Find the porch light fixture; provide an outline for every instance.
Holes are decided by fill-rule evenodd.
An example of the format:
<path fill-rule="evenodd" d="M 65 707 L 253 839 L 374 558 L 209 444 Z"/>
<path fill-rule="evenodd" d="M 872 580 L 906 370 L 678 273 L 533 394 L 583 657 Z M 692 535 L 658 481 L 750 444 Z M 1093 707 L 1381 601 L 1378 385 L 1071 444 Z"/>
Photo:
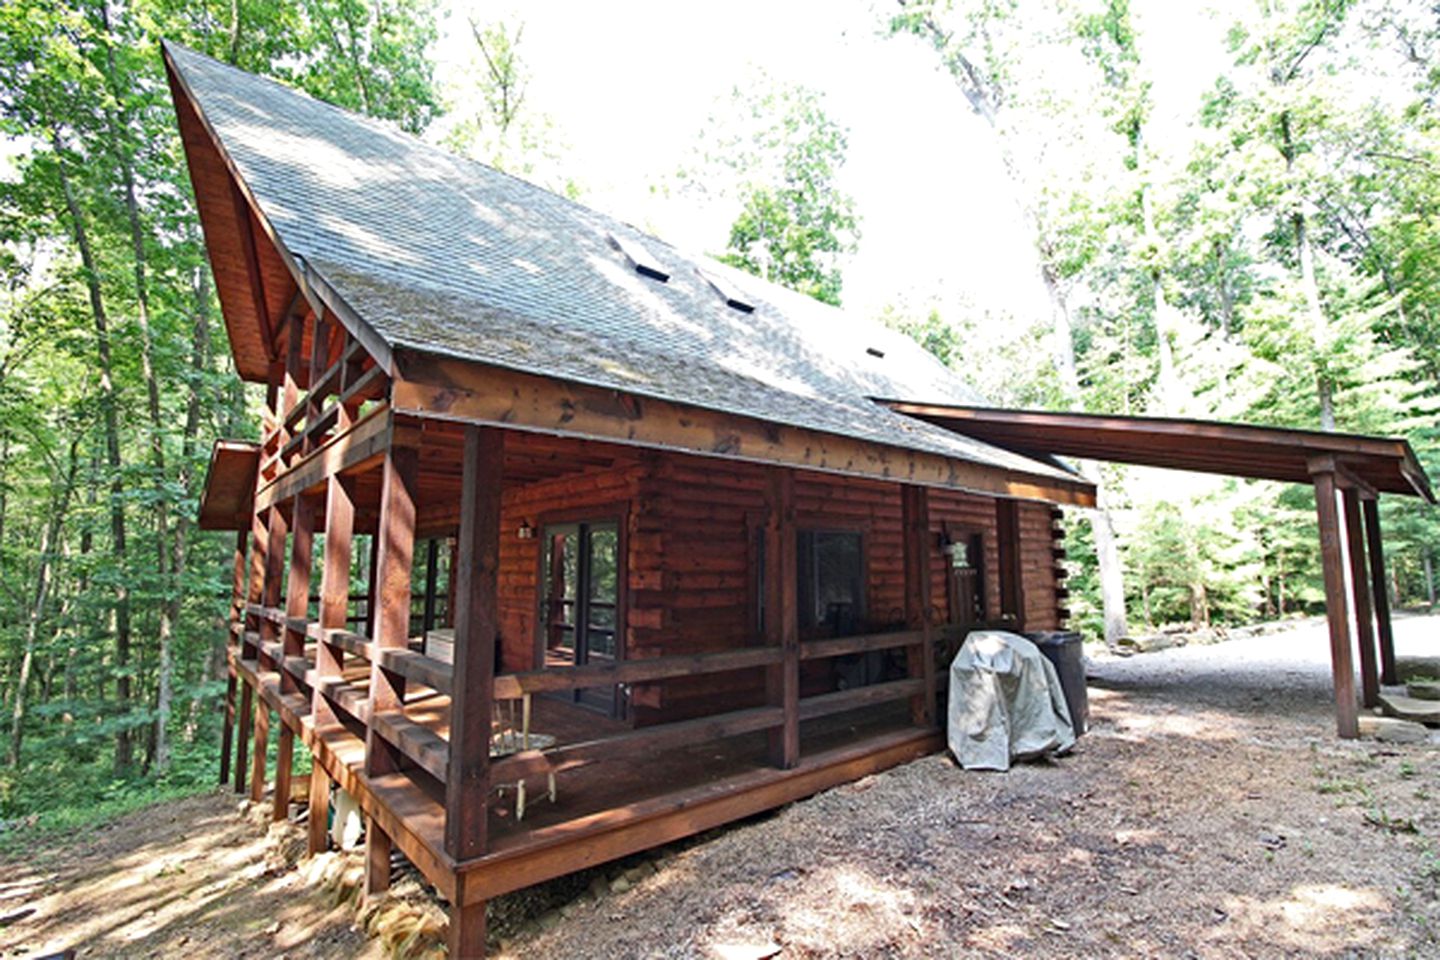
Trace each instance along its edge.
<path fill-rule="evenodd" d="M 517 537 L 522 540 L 529 540 L 534 538 L 536 533 L 536 528 L 527 522 L 522 522 L 517 531 Z"/>

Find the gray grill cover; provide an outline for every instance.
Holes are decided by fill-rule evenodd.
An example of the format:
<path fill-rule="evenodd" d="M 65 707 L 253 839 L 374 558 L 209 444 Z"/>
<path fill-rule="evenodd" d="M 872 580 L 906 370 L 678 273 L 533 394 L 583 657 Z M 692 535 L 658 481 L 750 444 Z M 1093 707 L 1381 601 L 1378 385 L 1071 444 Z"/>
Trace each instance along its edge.
<path fill-rule="evenodd" d="M 1012 761 L 1067 751 L 1075 744 L 1073 726 L 1060 681 L 1053 665 L 1031 641 L 1019 635 L 1002 631 L 975 631 L 969 634 L 951 665 L 948 719 L 948 745 L 964 769 L 1008 770 Z"/>

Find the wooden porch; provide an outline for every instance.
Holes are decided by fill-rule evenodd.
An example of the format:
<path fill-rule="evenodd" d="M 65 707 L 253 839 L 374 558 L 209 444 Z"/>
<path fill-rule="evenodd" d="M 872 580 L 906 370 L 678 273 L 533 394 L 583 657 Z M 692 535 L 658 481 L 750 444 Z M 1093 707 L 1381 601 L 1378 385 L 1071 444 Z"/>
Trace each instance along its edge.
<path fill-rule="evenodd" d="M 234 445 L 216 452 L 237 464 L 213 463 L 210 509 L 239 527 L 235 556 L 230 690 L 222 778 L 261 800 L 269 738 L 278 737 L 273 816 L 286 817 L 296 739 L 313 755 L 309 808 L 326 810 L 333 783 L 355 796 L 366 816 L 367 892 L 388 887 L 390 848 L 397 847 L 452 905 L 452 956 L 483 956 L 485 902 L 492 897 L 756 813 L 938 749 L 934 633 L 930 608 L 932 535 L 926 488 L 891 484 L 904 594 L 903 622 L 856 635 L 802 638 L 797 610 L 797 471 L 763 467 L 749 512 L 768 561 L 754 601 L 766 610 L 763 627 L 738 641 L 727 633 L 669 626 L 665 610 L 694 606 L 694 596 L 665 590 L 665 577 L 646 572 L 644 559 L 664 549 L 635 472 L 656 471 L 657 454 L 624 446 L 394 413 L 383 398 L 387 383 L 343 330 L 301 310 L 288 323 L 291 344 L 284 384 L 271 390 L 265 439 L 245 457 Z M 534 626 L 535 645 L 501 646 L 516 604 L 532 612 L 542 600 L 529 574 L 540 554 L 516 552 L 534 536 L 531 518 L 516 521 L 515 504 L 539 488 L 561 491 L 574 511 L 619 501 L 618 551 L 625 559 L 612 625 L 632 649 L 627 655 L 559 666 Z M 579 690 L 618 690 L 637 703 L 681 680 L 717 689 L 675 712 L 652 708 L 645 721 L 603 715 L 557 697 Z M 855 687 L 813 682 L 831 660 L 868 655 L 887 657 L 891 673 Z M 698 558 L 703 584 L 745 597 L 750 560 Z M 445 596 L 437 596 L 437 542 L 449 543 Z M 310 849 L 326 848 L 325 816 L 310 817 Z M 247 509 L 220 504 L 249 481 L 254 492 Z M 426 645 L 443 629 L 448 658 Z M 367 564 L 364 588 L 356 592 L 351 574 Z"/>

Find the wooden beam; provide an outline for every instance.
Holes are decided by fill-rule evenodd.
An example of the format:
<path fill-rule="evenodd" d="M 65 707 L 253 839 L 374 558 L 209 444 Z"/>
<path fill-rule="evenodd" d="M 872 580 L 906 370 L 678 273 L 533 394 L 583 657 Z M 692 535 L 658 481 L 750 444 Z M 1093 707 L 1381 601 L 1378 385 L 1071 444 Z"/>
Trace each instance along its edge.
<path fill-rule="evenodd" d="M 307 803 L 307 854 L 313 856 L 326 851 L 328 847 L 328 823 L 331 783 L 329 775 L 318 762 L 312 762 Z"/>
<path fill-rule="evenodd" d="M 486 955 L 487 917 L 487 900 L 477 900 L 468 904 L 461 902 L 450 906 L 446 956 L 458 960 L 482 960 Z"/>
<path fill-rule="evenodd" d="M 784 713 L 779 707 L 765 706 L 748 708 L 686 720 L 647 726 L 600 738 L 539 750 L 522 751 L 494 761 L 490 767 L 492 783 L 509 783 L 532 776 L 560 771 L 592 763 L 646 759 L 663 750 L 688 747 L 784 726 Z"/>
<path fill-rule="evenodd" d="M 799 711 L 799 679 L 798 540 L 793 471 L 773 466 L 767 472 L 765 495 L 766 503 L 764 594 L 764 628 L 767 646 L 780 651 L 783 660 L 766 671 L 767 704 L 783 709 L 784 725 L 768 734 L 770 762 L 783 769 L 791 769 L 800 762 Z"/>
<path fill-rule="evenodd" d="M 1380 659 L 1380 679 L 1383 684 L 1391 686 L 1400 682 L 1396 666 L 1390 607 L 1378 502 L 1374 498 L 1362 501 L 1367 538 L 1370 581 L 1377 622 Z"/>
<path fill-rule="evenodd" d="M 1021 557 L 1018 506 L 1017 501 L 998 498 L 995 502 L 997 527 L 996 542 L 999 568 L 1000 616 L 1011 615 L 1014 619 L 1014 630 L 1021 633 L 1025 628 L 1025 606 L 1023 569 Z"/>
<path fill-rule="evenodd" d="M 347 432 L 335 437 L 257 491 L 255 502 L 256 510 L 263 510 L 275 503 L 287 500 L 299 493 L 318 488 L 330 475 L 356 470 L 381 456 L 391 441 L 391 418 L 388 409 L 378 408 L 359 421 Z"/>
<path fill-rule="evenodd" d="M 390 399 L 395 410 L 423 417 L 483 423 L 545 433 L 612 441 L 628 445 L 855 476 L 943 487 L 979 493 L 1094 506 L 1093 486 L 1087 481 L 1009 469 L 726 413 L 454 359 L 406 354 L 401 365 L 403 378 L 393 382 Z"/>
<path fill-rule="evenodd" d="M 279 730 L 274 790 L 272 796 L 272 822 L 279 822 L 287 819 L 291 790 L 291 781 L 293 770 L 293 757 L 295 733 L 291 727 L 282 723 Z M 286 674 L 281 670 L 282 679 Z"/>
<path fill-rule="evenodd" d="M 377 650 L 408 647 L 413 554 L 418 477 L 419 453 L 414 447 L 392 446 L 385 453 L 381 496 L 379 546 L 377 570 L 377 605 L 372 642 Z M 388 669 L 376 658 L 371 665 L 370 693 L 372 722 L 367 730 L 366 773 L 372 776 L 398 770 L 402 761 L 400 752 L 378 735 L 373 720 L 377 713 L 402 710 L 404 700 L 404 678 Z"/>
<path fill-rule="evenodd" d="M 303 626 L 296 630 L 293 620 L 303 621 L 307 618 L 310 592 L 315 521 L 315 503 L 309 496 L 297 495 L 292 506 L 292 520 L 291 547 L 285 606 L 286 624 L 283 630 L 283 647 L 285 656 L 303 656 L 306 638 Z M 282 679 L 282 692 L 293 692 L 296 688 L 293 682 Z"/>
<path fill-rule="evenodd" d="M 266 346 L 269 358 L 273 360 L 278 352 L 273 321 L 270 316 L 259 264 L 258 248 L 254 235 L 249 205 L 238 183 L 234 182 L 232 186 L 232 199 L 234 213 L 241 237 L 241 249 L 250 289 L 253 310 L 259 323 L 262 341 Z"/>
<path fill-rule="evenodd" d="M 572 667 L 562 667 L 497 675 L 495 679 L 495 699 L 516 699 L 526 694 L 578 689 L 588 687 L 646 683 L 683 676 L 690 676 L 777 665 L 783 658 L 781 647 L 775 646 L 730 650 L 705 654 L 677 654 L 623 661 L 598 662 Z"/>
<path fill-rule="evenodd" d="M 1359 496 L 1354 488 L 1346 488 L 1342 494 L 1352 597 L 1356 622 L 1361 676 L 1361 704 L 1366 708 L 1373 708 L 1378 704 L 1379 686 L 1375 640 Z"/>
<path fill-rule="evenodd" d="M 1359 736 L 1358 715 L 1350 642 L 1339 516 L 1336 500 L 1337 490 L 1333 471 L 1322 469 L 1313 474 L 1326 601 L 1326 611 L 1329 630 L 1338 737 L 1355 740 Z"/>
<path fill-rule="evenodd" d="M 266 757 L 268 745 L 269 721 L 269 708 L 262 697 L 256 697 L 254 707 L 254 737 L 251 776 L 249 787 L 249 798 L 252 803 L 259 803 L 262 798 L 265 784 Z"/>
<path fill-rule="evenodd" d="M 222 739 L 218 782 L 222 786 L 229 782 L 231 770 L 231 753 L 233 745 L 233 733 L 236 705 L 235 701 L 237 680 L 233 670 L 227 666 L 227 678 L 223 709 Z"/>
<path fill-rule="evenodd" d="M 831 639 L 805 642 L 801 644 L 800 660 L 805 661 L 872 651 L 914 646 L 924 641 L 921 632 L 912 630 L 860 635 Z"/>
<path fill-rule="evenodd" d="M 437 584 L 438 576 L 439 540 L 431 536 L 426 543 L 425 584 L 423 599 L 422 636 L 427 635 L 436 625 Z"/>
<path fill-rule="evenodd" d="M 930 563 L 931 541 L 928 490 L 921 486 L 905 485 L 901 487 L 902 541 L 904 572 L 905 617 L 909 627 L 920 632 L 920 643 L 907 648 L 907 668 L 911 678 L 922 682 L 922 690 L 911 703 L 912 720 L 918 726 L 927 728 L 936 725 L 936 693 L 933 636 L 930 612 Z"/>
<path fill-rule="evenodd" d="M 252 689 L 249 683 L 240 681 L 241 695 L 237 723 L 234 772 L 234 792 L 243 794 L 246 790 L 246 777 L 250 771 L 247 764 L 247 757 L 251 733 L 253 704 L 252 699 Z"/>
<path fill-rule="evenodd" d="M 366 816 L 365 874 L 364 879 L 364 896 L 367 901 L 387 891 L 391 883 L 391 858 L 392 844 L 391 837 L 375 816 Z"/>
<path fill-rule="evenodd" d="M 319 678 L 338 678 L 343 672 L 343 649 L 330 641 L 330 630 L 345 630 L 348 618 L 355 509 L 354 496 L 355 478 L 333 475 L 328 479 L 325 506 L 326 525 L 316 650 L 316 671 Z M 312 714 L 319 725 L 336 722 L 333 710 L 318 682 L 313 692 Z"/>
<path fill-rule="evenodd" d="M 499 429 L 470 426 L 465 429 L 462 494 L 456 595 L 454 661 L 452 678 L 449 774 L 446 784 L 445 851 L 458 860 L 478 856 L 486 850 L 494 667 L 499 618 L 497 596 L 503 463 L 503 434 Z"/>
<path fill-rule="evenodd" d="M 288 523 L 277 504 L 268 508 L 266 521 L 267 541 L 265 557 L 264 586 L 261 595 L 262 607 L 274 608 L 279 605 L 285 573 L 286 549 L 288 530 Z M 259 621 L 259 632 L 262 648 L 260 655 L 262 665 L 270 662 L 263 649 L 264 643 L 277 639 L 279 635 L 279 625 L 274 619 L 262 617 Z"/>

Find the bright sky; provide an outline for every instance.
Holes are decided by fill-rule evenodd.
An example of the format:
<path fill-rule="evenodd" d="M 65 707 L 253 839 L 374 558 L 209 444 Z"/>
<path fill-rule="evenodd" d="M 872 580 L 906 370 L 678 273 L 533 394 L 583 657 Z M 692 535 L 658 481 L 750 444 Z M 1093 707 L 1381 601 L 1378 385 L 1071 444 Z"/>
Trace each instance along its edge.
<path fill-rule="evenodd" d="M 1041 316 L 1045 301 L 1035 279 L 1033 254 L 985 124 L 973 115 L 949 76 L 937 70 L 934 53 L 917 38 L 884 38 L 878 26 L 891 7 L 861 0 L 731 0 L 713 5 L 641 0 L 621 4 L 550 0 L 515 8 L 454 2 L 447 13 L 438 52 L 442 77 L 472 49 L 467 17 L 525 22 L 521 53 L 533 76 L 527 105 L 552 116 L 586 203 L 641 226 L 680 246 L 706 251 L 723 249 L 729 222 L 723 214 L 654 198 L 650 188 L 689 159 L 705 121 L 721 98 L 761 66 L 778 81 L 803 83 L 824 93 L 829 113 L 850 130 L 850 152 L 841 184 L 855 197 L 862 220 L 861 250 L 845 269 L 845 305 L 871 314 L 889 303 L 950 304 L 959 296 L 980 309 L 1002 308 L 1020 316 Z M 1192 116 L 1196 97 L 1218 68 L 1220 26 L 1196 7 L 1167 0 L 1137 0 L 1134 6 L 1148 43 L 1167 71 L 1155 79 L 1160 110 L 1178 117 Z"/>

